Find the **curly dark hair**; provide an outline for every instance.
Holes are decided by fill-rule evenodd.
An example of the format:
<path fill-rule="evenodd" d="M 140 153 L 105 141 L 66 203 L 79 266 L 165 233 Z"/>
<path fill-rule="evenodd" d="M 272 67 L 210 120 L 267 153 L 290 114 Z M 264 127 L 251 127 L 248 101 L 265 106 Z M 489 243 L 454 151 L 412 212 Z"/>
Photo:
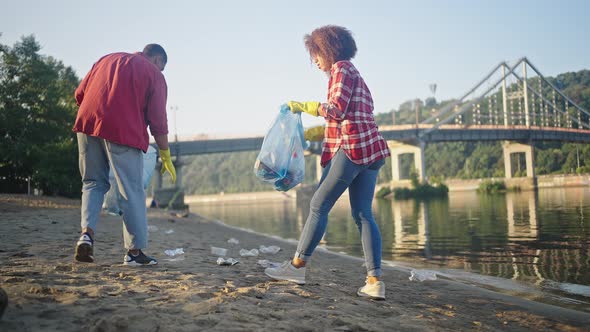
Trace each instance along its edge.
<path fill-rule="evenodd" d="M 311 31 L 313 32 L 304 36 L 304 40 L 305 46 L 312 57 L 318 55 L 330 63 L 331 65 L 339 61 L 352 59 L 355 55 L 357 50 L 356 44 L 351 32 L 346 28 L 334 25 L 327 25 Z"/>

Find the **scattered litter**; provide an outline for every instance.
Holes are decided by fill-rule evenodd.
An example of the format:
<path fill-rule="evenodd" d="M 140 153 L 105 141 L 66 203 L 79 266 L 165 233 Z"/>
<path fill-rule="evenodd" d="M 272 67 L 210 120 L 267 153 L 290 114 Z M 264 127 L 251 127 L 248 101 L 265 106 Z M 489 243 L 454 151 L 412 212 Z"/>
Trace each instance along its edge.
<path fill-rule="evenodd" d="M 221 257 L 220 256 L 217 260 L 217 264 L 219 265 L 226 266 L 231 266 L 235 265 L 239 263 L 239 261 L 233 258 L 229 258 L 225 259 Z"/>
<path fill-rule="evenodd" d="M 421 282 L 427 280 L 436 280 L 437 278 L 436 273 L 435 271 L 427 270 L 411 270 L 411 274 L 409 278 L 409 280 L 414 281 L 419 281 Z"/>
<path fill-rule="evenodd" d="M 214 247 L 212 245 L 211 249 L 211 253 L 214 255 L 219 256 L 225 256 L 227 253 L 227 249 L 224 248 Z"/>
<path fill-rule="evenodd" d="M 257 263 L 263 267 L 266 268 L 270 267 L 273 268 L 281 266 L 281 263 L 268 261 L 269 260 L 258 260 L 258 262 Z"/>
<path fill-rule="evenodd" d="M 189 216 L 189 211 L 184 211 L 180 212 L 171 212 L 170 215 L 176 217 L 181 218 L 185 218 Z"/>
<path fill-rule="evenodd" d="M 171 256 L 175 256 L 184 254 L 183 248 L 178 248 L 174 249 L 169 249 L 164 251 L 166 255 Z"/>
<path fill-rule="evenodd" d="M 240 253 L 241 256 L 258 256 L 259 254 L 259 253 L 258 249 L 250 249 L 252 250 L 241 249 L 239 253 Z"/>
<path fill-rule="evenodd" d="M 170 261 L 173 262 L 177 261 L 181 261 L 185 259 L 184 255 L 181 255 L 176 257 L 170 258 L 165 258 L 166 261 Z"/>
<path fill-rule="evenodd" d="M 148 231 L 153 232 L 155 232 L 159 230 L 160 229 L 156 226 L 152 225 L 148 225 Z"/>
<path fill-rule="evenodd" d="M 170 234 L 174 233 L 174 230 L 173 229 L 169 229 L 165 231 L 165 234 Z"/>
<path fill-rule="evenodd" d="M 230 238 L 227 242 L 230 244 L 239 244 L 239 240 L 238 240 L 234 238 Z"/>
<path fill-rule="evenodd" d="M 272 245 L 267 247 L 263 245 L 260 245 L 259 248 L 260 253 L 269 254 L 274 254 L 278 253 L 281 249 L 280 247 Z"/>

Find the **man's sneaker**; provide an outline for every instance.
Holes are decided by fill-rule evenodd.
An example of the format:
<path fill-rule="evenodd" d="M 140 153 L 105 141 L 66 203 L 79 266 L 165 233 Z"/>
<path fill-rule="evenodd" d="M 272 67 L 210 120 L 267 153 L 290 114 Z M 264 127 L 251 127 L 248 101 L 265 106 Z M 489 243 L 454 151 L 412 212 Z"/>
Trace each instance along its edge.
<path fill-rule="evenodd" d="M 294 282 L 301 285 L 305 284 L 305 279 L 306 267 L 297 268 L 292 265 L 290 261 L 285 261 L 281 266 L 277 267 L 270 267 L 265 269 L 265 274 L 270 277 L 276 280 L 284 280 Z"/>
<path fill-rule="evenodd" d="M 377 300 L 385 300 L 385 286 L 384 282 L 380 281 L 375 282 L 377 283 L 370 284 L 366 283 L 363 287 L 359 288 L 357 292 L 357 295 L 362 297 L 366 297 Z"/>
<path fill-rule="evenodd" d="M 88 233 L 83 233 L 77 242 L 75 253 L 75 260 L 81 262 L 94 262 L 93 251 L 93 240 Z"/>
<path fill-rule="evenodd" d="M 133 266 L 140 266 L 155 265 L 157 264 L 157 260 L 149 256 L 147 256 L 140 250 L 139 249 L 139 253 L 136 257 L 128 251 L 124 258 L 124 262 L 123 263 L 124 265 Z"/>

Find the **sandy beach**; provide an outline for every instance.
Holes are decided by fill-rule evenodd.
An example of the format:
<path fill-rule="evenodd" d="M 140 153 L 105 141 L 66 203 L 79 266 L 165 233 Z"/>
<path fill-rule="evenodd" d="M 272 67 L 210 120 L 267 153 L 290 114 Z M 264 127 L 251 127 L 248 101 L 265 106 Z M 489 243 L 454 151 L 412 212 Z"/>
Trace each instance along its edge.
<path fill-rule="evenodd" d="M 374 301 L 356 297 L 356 290 L 364 283 L 364 270 L 359 259 L 318 250 L 309 266 L 306 285 L 300 286 L 268 279 L 257 261 L 261 259 L 280 262 L 291 257 L 296 246 L 292 243 L 229 227 L 193 214 L 186 216 L 169 211 L 149 209 L 150 247 L 144 251 L 160 260 L 156 267 L 134 268 L 123 266 L 122 225 L 119 217 L 103 214 L 96 236 L 95 251 L 96 263 L 86 264 L 73 261 L 74 245 L 79 233 L 80 200 L 0 194 L 0 286 L 8 294 L 9 304 L 0 322 L 0 331 L 194 331 L 201 330 L 224 331 L 280 330 L 307 331 L 493 331 L 497 330 L 526 331 L 552 330 L 559 331 L 590 331 L 590 314 L 534 302 L 447 280 L 417 282 L 408 280 L 409 272 L 396 268 L 386 268 L 384 278 L 387 288 L 385 301 Z M 278 254 L 261 254 L 257 257 L 241 257 L 238 250 L 256 248 L 260 245 L 275 245 L 283 248 Z M 232 266 L 216 265 L 217 256 L 211 254 L 211 246 L 228 248 L 228 256 L 240 260 L 239 264 Z M 177 260 L 171 260 L 163 251 L 182 247 L 185 253 Z M 230 237 L 239 240 L 239 244 L 228 244 Z"/>

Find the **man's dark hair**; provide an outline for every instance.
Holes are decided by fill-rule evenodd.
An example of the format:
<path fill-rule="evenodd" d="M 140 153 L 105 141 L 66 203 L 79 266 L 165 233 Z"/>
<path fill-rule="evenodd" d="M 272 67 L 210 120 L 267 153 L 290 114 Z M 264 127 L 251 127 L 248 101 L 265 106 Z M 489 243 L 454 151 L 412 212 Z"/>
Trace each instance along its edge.
<path fill-rule="evenodd" d="M 143 52 L 145 55 L 149 57 L 158 55 L 162 56 L 165 63 L 167 63 L 167 55 L 163 47 L 158 44 L 149 44 L 144 47 Z"/>

